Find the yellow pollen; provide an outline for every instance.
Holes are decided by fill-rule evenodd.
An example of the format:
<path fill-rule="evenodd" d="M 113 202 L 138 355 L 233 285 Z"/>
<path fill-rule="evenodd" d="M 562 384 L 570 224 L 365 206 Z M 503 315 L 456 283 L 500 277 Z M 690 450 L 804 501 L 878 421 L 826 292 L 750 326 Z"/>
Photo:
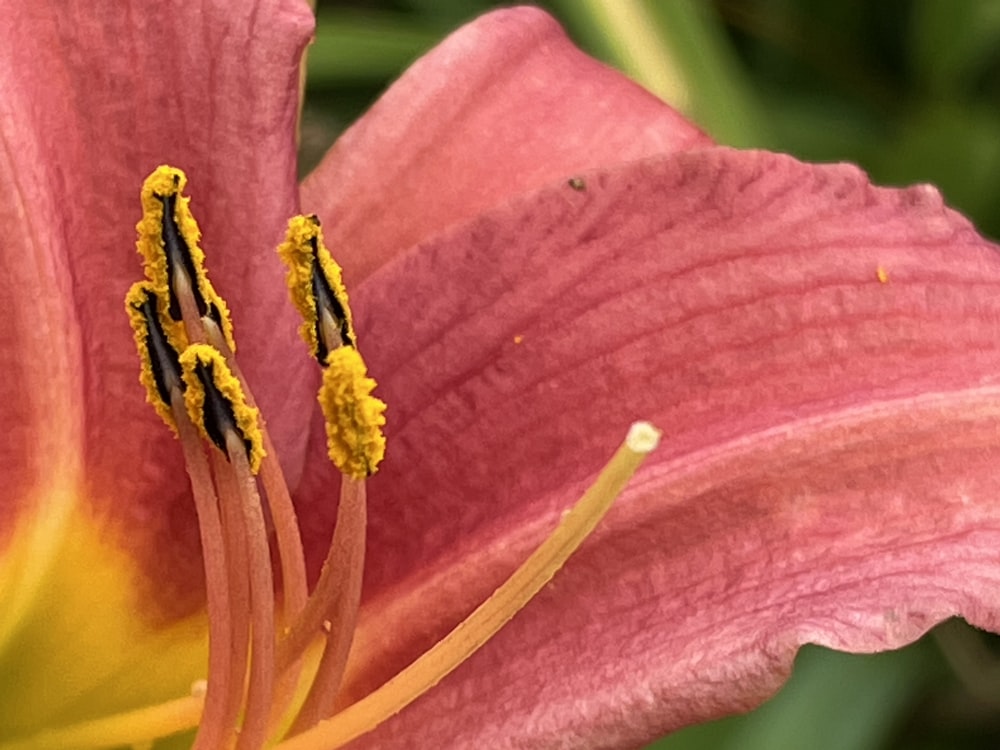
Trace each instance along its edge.
<path fill-rule="evenodd" d="M 201 233 L 189 207 L 190 199 L 182 194 L 188 180 L 182 170 L 162 164 L 147 177 L 141 189 L 142 218 L 137 224 L 137 250 L 144 260 L 145 273 L 158 297 L 165 300 L 179 292 L 175 285 L 179 277 L 186 277 L 187 285 L 203 302 L 205 309 L 198 311 L 205 317 L 210 317 L 218 323 L 232 352 L 236 350 L 228 306 L 209 281 L 204 266 L 205 255 L 199 245 Z M 163 327 L 175 348 L 181 349 L 188 344 L 179 313 L 174 315 L 164 312 L 162 316 Z M 176 226 L 183 262 L 176 268 L 179 258 L 171 258 L 166 226 Z M 172 216 L 165 215 L 165 201 L 173 204 Z"/>
<path fill-rule="evenodd" d="M 298 215 L 289 220 L 285 241 L 276 250 L 287 267 L 287 282 L 292 301 L 303 319 L 299 333 L 309 348 L 311 355 L 322 363 L 326 353 L 336 347 L 324 343 L 321 328 L 324 324 L 319 306 L 323 300 L 317 300 L 317 284 L 324 286 L 330 297 L 326 302 L 337 307 L 325 311 L 334 319 L 325 323 L 336 325 L 341 344 L 357 345 L 347 293 L 342 280 L 342 269 L 333 259 L 323 242 L 322 230 L 318 218 L 314 216 Z"/>
<path fill-rule="evenodd" d="M 377 383 L 367 375 L 367 369 L 359 352 L 353 347 L 344 346 L 333 351 L 328 356 L 318 399 L 325 418 L 330 459 L 341 472 L 356 479 L 362 479 L 374 473 L 384 456 L 386 441 L 381 429 L 385 422 L 385 403 L 370 394 Z"/>
<path fill-rule="evenodd" d="M 203 344 L 197 344 L 187 347 L 180 357 L 183 378 L 187 387 L 184 394 L 186 409 L 192 421 L 198 428 L 204 438 L 211 441 L 225 452 L 225 432 L 227 424 L 217 424 L 217 409 L 205 407 L 210 397 L 201 376 L 209 377 L 212 385 L 225 402 L 223 406 L 229 413 L 220 416 L 232 417 L 232 424 L 247 447 L 248 459 L 251 471 L 256 475 L 265 454 L 260 426 L 258 409 L 249 405 L 238 380 L 232 373 L 222 354 L 213 347 Z M 212 418 L 206 413 L 212 411 Z"/>
<path fill-rule="evenodd" d="M 884 284 L 888 283 L 889 279 L 889 275 L 886 269 L 882 266 L 878 266 L 876 270 L 876 276 L 880 283 Z"/>
<path fill-rule="evenodd" d="M 160 366 L 161 383 L 157 381 L 157 372 L 153 362 L 154 354 L 153 349 L 156 332 L 150 330 L 161 318 L 162 311 L 161 298 L 157 296 L 149 282 L 135 282 L 125 297 L 126 308 L 140 361 L 140 382 L 146 389 L 147 401 L 176 435 L 177 428 L 169 401 L 169 386 Z M 150 320 L 145 312 L 151 304 L 159 313 L 155 320 Z M 170 353 L 174 358 L 178 357 L 177 352 L 171 348 Z M 170 346 L 169 342 L 165 341 L 166 346 Z"/>

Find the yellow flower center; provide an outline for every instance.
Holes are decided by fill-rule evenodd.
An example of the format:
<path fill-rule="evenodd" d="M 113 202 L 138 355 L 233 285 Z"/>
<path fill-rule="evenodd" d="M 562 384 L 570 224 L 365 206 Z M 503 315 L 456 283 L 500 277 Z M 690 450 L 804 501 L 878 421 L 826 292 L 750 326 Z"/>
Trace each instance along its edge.
<path fill-rule="evenodd" d="M 321 575 L 311 595 L 307 590 L 303 552 L 298 523 L 275 450 L 235 355 L 235 341 L 227 306 L 208 281 L 198 228 L 183 191 L 187 179 L 180 170 L 162 165 L 149 176 L 142 188 L 143 219 L 136 226 L 147 279 L 132 286 L 125 305 L 133 328 L 148 400 L 180 440 L 198 516 L 206 579 L 209 649 L 207 679 L 194 686 L 191 694 L 163 704 L 39 734 L 13 743 L 0 743 L 0 750 L 58 747 L 68 750 L 144 744 L 159 737 L 198 727 L 193 746 L 200 750 L 277 748 L 281 750 L 332 750 L 370 731 L 438 683 L 504 626 L 552 577 L 600 521 L 648 453 L 656 447 L 660 432 L 647 423 L 637 422 L 583 497 L 566 513 L 551 534 L 493 595 L 437 644 L 376 691 L 338 712 L 334 709 L 357 621 L 365 546 L 366 478 L 375 472 L 385 453 L 384 403 L 371 394 L 375 386 L 363 363 L 340 270 L 323 244 L 319 220 L 313 216 L 293 217 L 278 252 L 287 265 L 291 300 L 303 317 L 301 335 L 324 373 L 318 398 L 326 421 L 329 456 L 343 475 L 335 532 Z M 263 501 L 275 528 L 275 551 L 281 567 L 283 597 L 276 598 Z"/>

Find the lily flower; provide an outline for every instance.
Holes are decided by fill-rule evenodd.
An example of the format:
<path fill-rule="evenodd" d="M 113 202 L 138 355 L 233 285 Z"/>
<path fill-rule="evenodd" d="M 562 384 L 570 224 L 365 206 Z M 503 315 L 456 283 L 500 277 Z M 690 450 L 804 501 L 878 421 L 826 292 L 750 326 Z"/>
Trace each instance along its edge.
<path fill-rule="evenodd" d="M 721 148 L 665 105 L 575 49 L 552 20 L 536 9 L 499 10 L 463 28 L 414 65 L 342 139 L 300 188 L 294 176 L 299 64 L 313 25 L 305 2 L 261 0 L 237 15 L 228 3 L 59 6 L 1 0 L 0 223 L 4 231 L 0 285 L 4 485 L 0 498 L 0 749 L 137 745 L 195 725 L 222 683 L 230 742 L 256 747 L 287 732 L 286 750 L 335 747 L 351 738 L 336 717 L 365 715 L 353 747 L 632 747 L 676 727 L 754 706 L 778 689 L 803 642 L 865 652 L 901 646 L 956 613 L 979 627 L 1000 631 L 1000 507 L 996 475 L 1000 433 L 1000 254 L 930 188 L 878 189 L 856 167 L 807 165 L 784 155 Z M 229 394 L 223 433 L 252 442 L 239 414 L 264 415 L 263 453 L 214 436 L 203 404 L 174 414 L 179 442 L 146 401 L 121 298 L 143 271 L 131 249 L 140 217 L 140 246 L 166 247 L 171 217 L 187 249 L 201 248 L 218 296 L 197 300 L 201 270 L 164 294 L 148 265 L 150 309 L 181 308 L 174 336 L 215 345 L 180 353 L 186 392 Z M 527 562 L 595 479 L 610 513 L 532 601 L 505 607 L 486 643 L 438 672 L 413 703 L 370 705 L 450 632 Z M 376 474 L 342 472 L 328 461 L 330 431 L 316 389 L 353 384 L 368 397 L 371 383 L 329 375 L 331 353 L 359 350 L 387 407 L 385 458 Z M 364 547 L 364 579 L 343 575 L 338 616 L 316 632 L 347 630 L 329 673 L 310 651 L 282 673 L 280 653 L 331 550 L 358 553 Z M 313 299 L 314 329 L 330 334 L 325 358 L 309 359 L 275 248 L 290 256 L 302 237 L 322 267 L 315 214 L 342 269 L 352 311 Z M 652 438 L 610 490 L 599 485 L 609 454 L 640 418 L 663 428 L 663 442 L 621 490 Z M 288 730 L 279 715 L 332 673 L 319 712 Z M 258 457 L 270 517 L 223 518 L 232 506 L 251 508 L 248 474 Z M 223 535 L 206 534 L 199 492 L 221 501 Z M 211 329 L 223 316 L 220 299 L 231 308 L 235 341 Z M 279 597 L 271 591 L 266 522 L 272 530 Z M 360 530 L 342 521 L 368 495 Z M 203 375 L 233 367 L 231 380 L 209 387 Z M 359 570 L 357 555 L 327 577 Z M 217 649 L 219 631 L 243 648 Z M 199 421 L 210 440 L 184 434 Z"/>

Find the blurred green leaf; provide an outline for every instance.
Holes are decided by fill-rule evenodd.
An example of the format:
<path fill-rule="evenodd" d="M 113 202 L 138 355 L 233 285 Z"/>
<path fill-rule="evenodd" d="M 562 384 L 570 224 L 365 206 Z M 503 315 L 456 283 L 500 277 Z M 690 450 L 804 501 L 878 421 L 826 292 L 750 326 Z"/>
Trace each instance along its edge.
<path fill-rule="evenodd" d="M 886 126 L 865 107 L 854 101 L 818 94 L 811 96 L 804 93 L 794 97 L 788 96 L 778 88 L 762 87 L 761 96 L 771 119 L 771 127 L 778 150 L 790 153 L 801 159 L 820 162 L 845 161 L 869 163 L 886 137 Z"/>
<path fill-rule="evenodd" d="M 740 64 L 718 18 L 702 0 L 673 0 L 669 2 L 648 2 L 662 42 L 670 47 L 687 82 L 691 98 L 691 116 L 715 138 L 722 143 L 736 147 L 766 147 L 773 144 L 768 123 L 749 78 Z"/>
<path fill-rule="evenodd" d="M 553 5 L 578 39 L 595 54 L 623 71 L 693 119 L 720 142 L 735 146 L 762 146 L 768 143 L 767 129 L 752 90 L 739 65 L 716 15 L 700 0 L 672 0 L 668 3 L 645 0 L 554 0 Z"/>
<path fill-rule="evenodd" d="M 495 7 L 497 4 L 488 0 L 407 0 L 407 5 L 426 20 L 433 21 L 434 24 L 454 28 L 468 20 Z"/>
<path fill-rule="evenodd" d="M 448 30 L 432 26 L 424 26 L 419 20 L 402 14 L 390 12 L 361 12 L 338 9 L 327 9 L 321 6 L 317 19 L 316 41 L 309 50 L 307 61 L 308 82 L 310 86 L 328 86 L 338 84 L 356 84 L 360 82 L 379 82 L 395 77 L 422 53 L 437 43 Z"/>
<path fill-rule="evenodd" d="M 938 186 L 946 197 L 947 201 L 972 217 L 983 231 L 1000 238 L 1000 216 L 997 212 L 996 200 L 1000 192 L 1000 108 L 986 107 L 962 107 L 948 103 L 940 103 L 917 112 L 903 124 L 894 138 L 884 146 L 872 163 L 872 172 L 877 181 L 895 184 L 929 182 Z"/>
<path fill-rule="evenodd" d="M 1000 3 L 995 0 L 918 0 L 915 5 L 911 33 L 911 57 L 913 67 L 924 85 L 936 95 L 951 98 L 965 97 L 976 80 L 979 69 L 997 55 L 1000 48 Z"/>

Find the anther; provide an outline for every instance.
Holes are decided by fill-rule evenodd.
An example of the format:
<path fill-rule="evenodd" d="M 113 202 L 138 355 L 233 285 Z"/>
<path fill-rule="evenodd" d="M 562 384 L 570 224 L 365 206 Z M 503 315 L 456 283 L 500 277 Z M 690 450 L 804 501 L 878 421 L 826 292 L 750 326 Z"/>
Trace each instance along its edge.
<path fill-rule="evenodd" d="M 329 353 L 340 346 L 357 346 L 347 294 L 342 279 L 342 271 L 324 245 L 319 218 L 313 215 L 300 215 L 289 220 L 285 241 L 278 248 L 278 253 L 288 268 L 287 281 L 292 301 L 303 318 L 300 333 L 314 358 L 325 368 Z"/>
<path fill-rule="evenodd" d="M 209 282 L 204 267 L 204 254 L 199 245 L 200 231 L 189 207 L 190 199 L 183 194 L 187 179 L 182 170 L 164 165 L 154 170 L 144 182 L 141 193 L 143 216 L 136 227 L 138 234 L 137 249 L 144 260 L 145 272 L 157 294 L 169 302 L 165 307 L 164 328 L 176 347 L 181 348 L 188 341 L 203 341 L 205 336 L 190 334 L 206 322 L 220 327 L 231 350 L 235 350 L 228 308 Z M 187 329 L 187 336 L 182 338 L 182 319 Z"/>
<path fill-rule="evenodd" d="M 362 479 L 373 474 L 384 456 L 386 443 L 381 429 L 385 422 L 385 403 L 371 394 L 377 383 L 367 375 L 367 369 L 359 352 L 355 348 L 345 346 L 330 352 L 318 397 L 325 419 L 330 459 L 344 475 L 357 479 Z"/>
<path fill-rule="evenodd" d="M 228 455 L 227 433 L 235 433 L 244 444 L 251 471 L 256 474 L 264 455 L 261 432 L 258 422 L 258 410 L 248 404 L 238 381 L 229 369 L 222 354 L 212 347 L 204 344 L 195 344 L 187 348 L 180 357 L 183 378 L 187 388 L 184 395 L 188 413 L 205 438 L 210 440 L 222 451 Z"/>
<path fill-rule="evenodd" d="M 184 387 L 178 353 L 170 343 L 161 323 L 160 301 L 149 282 L 136 282 L 126 296 L 126 308 L 134 334 L 134 338 L 141 363 L 140 381 L 146 388 L 148 401 L 168 426 L 176 432 L 177 427 L 171 408 L 171 392 L 183 392 Z"/>

